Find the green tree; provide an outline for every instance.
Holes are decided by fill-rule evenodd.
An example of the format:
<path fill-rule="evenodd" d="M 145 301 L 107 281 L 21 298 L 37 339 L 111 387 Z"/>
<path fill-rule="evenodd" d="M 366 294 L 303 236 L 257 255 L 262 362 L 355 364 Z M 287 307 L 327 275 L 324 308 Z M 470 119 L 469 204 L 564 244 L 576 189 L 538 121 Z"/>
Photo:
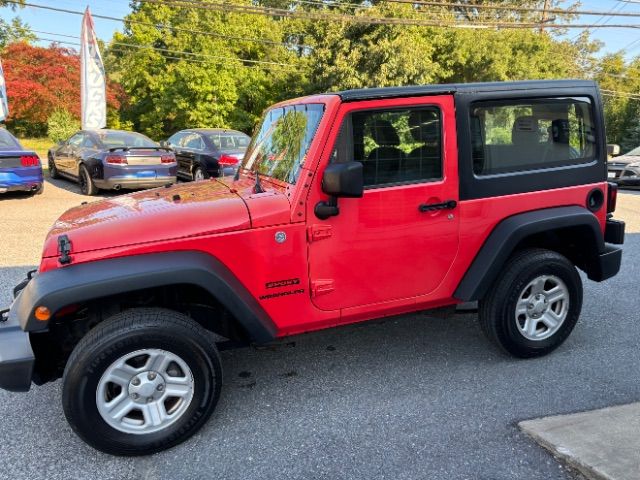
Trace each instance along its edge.
<path fill-rule="evenodd" d="M 9 22 L 3 19 L 0 19 L 0 49 L 4 49 L 9 43 L 20 42 L 20 41 L 30 43 L 36 39 L 35 35 L 27 24 L 22 22 L 22 21 L 19 17 L 15 17 Z"/>
<path fill-rule="evenodd" d="M 296 92 L 290 85 L 300 85 L 300 73 L 295 69 L 296 53 L 282 44 L 284 32 L 281 23 L 268 18 L 191 9 L 178 9 L 161 5 L 141 4 L 127 17 L 132 21 L 123 32 L 115 35 L 113 44 L 107 55 L 107 68 L 122 85 L 129 98 L 129 104 L 122 110 L 123 119 L 132 121 L 136 128 L 156 138 L 160 138 L 186 127 L 233 127 L 250 132 L 262 109 L 279 98 L 278 92 Z M 261 38 L 267 42 L 251 42 L 250 38 Z M 148 49 L 149 44 L 162 50 Z"/>
<path fill-rule="evenodd" d="M 621 52 L 604 56 L 597 64 L 595 78 L 598 82 L 603 93 L 604 102 L 605 120 L 608 142 L 620 144 L 622 151 L 627 151 L 640 145 L 634 138 L 633 130 L 637 128 L 640 117 L 640 100 L 631 96 L 633 94 L 640 95 L 640 56 L 627 62 Z"/>

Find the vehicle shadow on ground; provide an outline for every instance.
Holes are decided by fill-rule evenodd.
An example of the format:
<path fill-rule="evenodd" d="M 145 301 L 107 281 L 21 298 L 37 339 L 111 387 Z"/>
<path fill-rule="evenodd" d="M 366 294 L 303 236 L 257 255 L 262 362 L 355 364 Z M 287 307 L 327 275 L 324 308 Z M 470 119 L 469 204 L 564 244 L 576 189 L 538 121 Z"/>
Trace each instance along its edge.
<path fill-rule="evenodd" d="M 90 201 L 95 198 L 116 196 L 126 192 L 124 191 L 112 191 L 100 190 L 98 195 L 94 197 L 84 195 L 81 193 L 79 184 L 75 181 L 63 178 L 52 179 L 49 175 L 45 173 L 45 189 L 52 186 L 83 197 Z"/>

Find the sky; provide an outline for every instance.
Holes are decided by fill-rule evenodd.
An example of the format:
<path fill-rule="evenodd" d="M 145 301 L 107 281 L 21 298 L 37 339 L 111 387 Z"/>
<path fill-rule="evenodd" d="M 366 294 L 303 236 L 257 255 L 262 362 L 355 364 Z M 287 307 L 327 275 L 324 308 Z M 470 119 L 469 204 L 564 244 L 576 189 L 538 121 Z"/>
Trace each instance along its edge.
<path fill-rule="evenodd" d="M 81 16 L 65 13 L 44 10 L 31 7 L 27 7 L 13 11 L 10 7 L 0 8 L 0 17 L 8 20 L 18 15 L 34 30 L 76 36 L 80 35 Z M 592 37 L 604 43 L 600 53 L 614 52 L 627 47 L 626 56 L 630 58 L 640 54 L 640 29 L 624 28 L 595 28 L 591 30 Z M 30 3 L 77 11 L 83 11 L 88 4 L 93 14 L 117 17 L 123 17 L 130 11 L 129 0 L 26 0 Z M 582 0 L 581 10 L 594 10 L 606 12 L 640 12 L 640 0 L 637 4 L 610 0 Z M 589 16 L 581 16 L 575 23 L 604 24 L 640 24 L 640 18 Z M 122 27 L 122 23 L 98 18 L 94 18 L 97 34 L 100 39 L 108 41 L 114 32 Z M 77 40 L 37 32 L 38 36 L 73 42 Z M 567 35 L 571 38 L 578 34 L 579 30 L 571 29 Z M 40 45 L 49 45 L 47 40 Z M 567 5 L 574 2 L 567 0 Z"/>

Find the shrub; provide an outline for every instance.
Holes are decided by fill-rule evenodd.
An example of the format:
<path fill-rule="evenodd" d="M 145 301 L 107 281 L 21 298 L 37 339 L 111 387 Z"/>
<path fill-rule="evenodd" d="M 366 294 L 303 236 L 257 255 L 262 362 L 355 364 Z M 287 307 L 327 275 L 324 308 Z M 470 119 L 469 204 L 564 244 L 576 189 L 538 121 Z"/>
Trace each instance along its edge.
<path fill-rule="evenodd" d="M 59 142 L 59 141 L 68 139 L 71 135 L 80 129 L 80 122 L 71 113 L 64 109 L 56 109 L 49 117 L 47 121 L 47 134 L 50 140 L 55 143 Z"/>

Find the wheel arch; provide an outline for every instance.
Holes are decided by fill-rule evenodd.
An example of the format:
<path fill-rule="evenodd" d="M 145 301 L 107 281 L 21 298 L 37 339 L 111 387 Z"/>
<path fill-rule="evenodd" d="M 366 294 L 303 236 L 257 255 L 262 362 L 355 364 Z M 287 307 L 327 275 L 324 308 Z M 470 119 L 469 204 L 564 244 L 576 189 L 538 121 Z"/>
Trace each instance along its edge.
<path fill-rule="evenodd" d="M 257 301 L 223 263 L 209 254 L 196 251 L 182 251 L 150 254 L 122 257 L 69 266 L 37 275 L 25 288 L 17 299 L 11 314 L 17 315 L 24 330 L 34 332 L 41 331 L 47 328 L 47 323 L 35 320 L 34 311 L 38 305 L 46 305 L 54 315 L 73 305 L 102 301 L 138 292 L 147 292 L 162 289 L 169 293 L 175 294 L 190 288 L 200 292 L 199 298 L 214 299 L 229 312 L 246 333 L 249 340 L 260 344 L 275 339 L 276 328 L 271 319 Z"/>
<path fill-rule="evenodd" d="M 605 278 L 598 257 L 606 251 L 603 233 L 597 217 L 585 208 L 576 206 L 543 209 L 519 214 L 507 218 L 498 223 L 479 250 L 471 265 L 455 290 L 454 297 L 463 301 L 476 301 L 484 297 L 511 255 L 517 250 L 534 247 L 546 248 L 565 255 L 577 267 L 586 272 L 590 279 L 600 281 Z"/>

